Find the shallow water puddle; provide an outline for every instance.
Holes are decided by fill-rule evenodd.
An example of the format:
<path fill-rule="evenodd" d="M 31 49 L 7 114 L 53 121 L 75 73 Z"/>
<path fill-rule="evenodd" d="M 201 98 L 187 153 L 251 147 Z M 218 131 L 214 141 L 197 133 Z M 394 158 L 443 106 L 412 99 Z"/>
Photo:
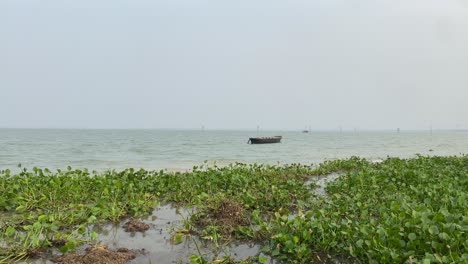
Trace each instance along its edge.
<path fill-rule="evenodd" d="M 188 219 L 193 212 L 189 210 L 175 208 L 170 205 L 164 205 L 156 208 L 151 215 L 140 220 L 145 223 L 151 226 L 146 232 L 125 232 L 124 225 L 130 219 L 126 219 L 115 225 L 112 224 L 93 228 L 98 234 L 97 243 L 108 246 L 111 249 L 125 248 L 136 251 L 137 255 L 135 259 L 129 261 L 128 263 L 190 263 L 190 255 L 201 255 L 207 260 L 212 261 L 215 255 L 219 257 L 228 256 L 238 260 L 244 259 L 250 256 L 264 255 L 260 254 L 261 246 L 253 243 L 232 243 L 225 246 L 221 246 L 222 242 L 219 242 L 220 246 L 216 247 L 212 241 L 202 240 L 195 236 L 189 236 L 185 237 L 182 243 L 176 244 L 172 243 L 172 231 L 176 230 L 184 227 L 184 219 Z M 23 261 L 23 263 L 46 264 L 51 264 L 52 255 L 48 254 L 41 259 Z M 77 252 L 83 252 L 88 245 L 84 245 L 77 250 Z M 268 259 L 270 264 L 275 262 L 272 260 Z M 57 252 L 54 252 L 55 255 L 61 255 Z"/>
<path fill-rule="evenodd" d="M 190 256 L 194 254 L 198 255 L 201 253 L 207 260 L 211 260 L 215 255 L 222 256 L 228 255 L 237 259 L 241 259 L 259 254 L 261 246 L 253 244 L 240 244 L 230 245 L 223 248 L 217 249 L 212 241 L 202 241 L 198 238 L 194 236 L 187 236 L 180 245 L 172 243 L 171 238 L 171 231 L 184 226 L 184 220 L 190 217 L 193 212 L 183 209 L 177 209 L 167 205 L 156 208 L 151 216 L 142 221 L 150 225 L 150 229 L 142 233 L 138 232 L 134 233 L 125 232 L 123 226 L 126 221 L 121 222 L 118 226 L 109 226 L 102 231 L 97 240 L 113 248 L 121 248 L 121 247 L 138 250 L 142 250 L 144 254 L 141 254 L 128 263 L 188 263 Z M 200 251 L 197 250 L 197 246 Z"/>
<path fill-rule="evenodd" d="M 96 229 L 99 235 L 97 240 L 101 243 L 113 248 L 127 248 L 135 250 L 142 250 L 145 254 L 141 254 L 129 263 L 173 263 L 180 260 L 183 261 L 188 259 L 190 255 L 195 253 L 190 243 L 182 243 L 174 246 L 171 242 L 171 231 L 183 226 L 183 217 L 189 217 L 189 212 L 185 210 L 179 210 L 168 205 L 156 208 L 153 212 L 152 215 L 142 221 L 150 225 L 149 231 L 141 232 L 125 232 L 123 226 L 128 220 L 123 221 L 117 225 L 109 225 L 103 228 Z"/>
<path fill-rule="evenodd" d="M 317 185 L 316 186 L 312 191 L 315 195 L 322 196 L 326 196 L 326 188 L 328 184 L 329 183 L 334 181 L 340 177 L 344 175 L 340 173 L 332 173 L 330 174 L 317 176 L 312 178 L 306 182 L 307 187 L 308 186 L 313 183 Z"/>

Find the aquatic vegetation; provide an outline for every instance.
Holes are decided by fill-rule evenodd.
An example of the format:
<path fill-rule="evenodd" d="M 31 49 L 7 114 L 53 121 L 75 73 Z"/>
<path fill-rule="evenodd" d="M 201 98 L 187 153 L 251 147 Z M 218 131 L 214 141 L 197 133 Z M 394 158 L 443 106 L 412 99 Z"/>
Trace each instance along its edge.
<path fill-rule="evenodd" d="M 331 252 L 348 255 L 367 263 L 468 263 L 468 163 L 468 157 L 419 157 L 411 159 L 390 158 L 379 164 L 370 164 L 362 163 L 351 171 L 328 186 L 328 196 L 320 199 L 307 211 L 294 218 L 278 213 L 274 222 L 270 224 L 271 244 L 270 253 L 280 259 L 293 259 L 297 263 L 307 263 L 314 259 L 314 254 L 318 252 Z"/>
<path fill-rule="evenodd" d="M 207 166 L 194 167 L 190 172 L 151 171 L 130 169 L 120 171 L 92 172 L 70 169 L 54 171 L 35 168 L 31 171 L 24 169 L 18 174 L 7 170 L 0 171 L 0 257 L 0 261 L 13 261 L 38 254 L 54 246 L 67 253 L 86 241 L 95 241 L 97 235 L 89 226 L 118 221 L 126 217 L 138 218 L 149 214 L 158 203 L 171 203 L 186 207 L 196 207 L 195 213 L 184 221 L 184 225 L 173 232 L 172 242 L 176 244 L 195 236 L 212 241 L 220 249 L 232 239 L 253 240 L 263 243 L 265 251 L 276 259 L 290 263 L 308 263 L 338 258 L 341 262 L 388 263 L 453 263 L 468 262 L 468 168 L 468 156 L 450 157 L 430 157 L 418 156 L 411 159 L 388 158 L 379 164 L 355 157 L 346 160 L 328 161 L 316 166 L 293 164 L 281 166 L 236 163 L 225 167 Z M 325 196 L 315 196 L 311 190 L 316 185 L 307 183 L 316 175 L 324 175 L 337 172 L 343 175 L 327 186 Z M 264 259 L 258 256 L 239 261 L 225 256 L 208 261 L 201 253 L 190 257 L 191 263 L 264 263 Z"/>
<path fill-rule="evenodd" d="M 297 164 L 287 165 L 282 167 L 256 164 L 248 165 L 238 163 L 225 167 L 194 167 L 191 172 L 183 173 L 167 174 L 161 173 L 154 182 L 154 186 L 151 191 L 156 192 L 159 198 L 163 200 L 184 204 L 190 204 L 195 205 L 204 204 L 204 201 L 219 194 L 241 203 L 248 209 L 260 209 L 266 212 L 272 212 L 282 207 L 291 207 L 298 208 L 299 197 L 310 197 L 309 189 L 303 186 L 304 182 L 313 170 L 311 166 L 306 166 Z"/>
<path fill-rule="evenodd" d="M 365 159 L 359 157 L 353 156 L 348 159 L 328 160 L 320 164 L 314 171 L 314 175 L 325 175 L 333 173 L 345 172 L 349 172 L 362 169 L 363 167 L 370 166 L 373 164 Z"/>
<path fill-rule="evenodd" d="M 0 258 L 20 259 L 28 256 L 32 249 L 45 250 L 58 244 L 54 241 L 67 241 L 60 246 L 62 253 L 71 250 L 84 241 L 93 240 L 98 236 L 88 227 L 109 221 L 115 222 L 124 217 L 130 216 L 135 217 L 149 214 L 159 201 L 178 203 L 182 205 L 199 205 L 207 204 L 218 194 L 222 194 L 248 209 L 260 208 L 266 214 L 284 206 L 296 207 L 300 196 L 310 197 L 308 189 L 303 185 L 304 175 L 312 169 L 308 166 L 296 165 L 289 165 L 282 167 L 257 165 L 234 164 L 224 168 L 202 166 L 185 173 L 160 171 L 151 171 L 128 169 L 119 172 L 111 171 L 100 173 L 83 170 L 74 170 L 70 168 L 53 172 L 47 169 L 33 168 L 32 172 L 24 169 L 19 173 L 12 173 L 8 170 L 0 171 L 0 240 L 6 242 L 0 245 Z"/>
<path fill-rule="evenodd" d="M 53 172 L 34 168 L 32 172 L 25 169 L 20 174 L 12 174 L 7 170 L 3 171 L 0 180 L 0 211 L 5 213 L 6 217 L 0 217 L 0 238 L 7 243 L 3 248 L 3 255 L 27 257 L 29 249 L 44 249 L 55 245 L 54 241 L 63 240 L 68 241 L 59 249 L 64 252 L 73 249 L 82 241 L 93 239 L 98 235 L 90 231 L 89 225 L 107 221 L 116 221 L 120 218 L 127 215 L 142 215 L 147 213 L 158 204 L 154 195 L 136 187 L 140 184 L 130 171 L 126 171 L 118 173 L 108 172 L 101 175 L 91 175 L 85 170 L 74 170 L 70 168 L 64 171 Z"/>

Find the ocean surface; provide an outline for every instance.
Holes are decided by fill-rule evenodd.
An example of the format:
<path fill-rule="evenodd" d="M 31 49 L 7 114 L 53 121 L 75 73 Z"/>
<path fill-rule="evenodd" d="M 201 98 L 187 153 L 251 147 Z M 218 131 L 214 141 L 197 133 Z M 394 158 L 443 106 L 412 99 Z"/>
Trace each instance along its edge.
<path fill-rule="evenodd" d="M 150 169 L 186 170 L 196 165 L 201 165 L 206 161 L 210 164 L 225 165 L 236 162 L 277 164 L 292 163 L 314 164 L 329 160 L 358 156 L 374 160 L 383 159 L 388 156 L 397 157 L 412 157 L 417 154 L 428 155 L 459 155 L 468 153 L 468 131 L 402 131 L 398 133 L 394 131 L 368 132 L 358 131 L 341 133 L 337 131 L 301 133 L 300 131 L 216 131 L 152 130 L 103 130 L 43 129 L 0 129 L 0 169 L 18 169 L 18 164 L 28 168 L 36 167 L 53 169 L 70 167 L 77 168 L 85 168 L 98 170 L 113 169 L 121 170 L 128 167 Z M 282 135 L 283 139 L 280 144 L 247 145 L 248 137 L 267 136 Z"/>

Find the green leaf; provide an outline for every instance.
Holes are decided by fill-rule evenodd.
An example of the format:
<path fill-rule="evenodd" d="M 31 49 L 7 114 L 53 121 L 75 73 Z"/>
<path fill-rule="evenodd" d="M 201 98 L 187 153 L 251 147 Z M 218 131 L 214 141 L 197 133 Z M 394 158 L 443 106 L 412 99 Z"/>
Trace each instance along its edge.
<path fill-rule="evenodd" d="M 22 213 L 26 211 L 26 207 L 21 205 L 22 206 L 19 206 L 14 210 L 18 213 Z"/>
<path fill-rule="evenodd" d="M 91 215 L 87 220 L 88 223 L 92 223 L 96 221 L 97 218 L 95 217 L 97 216 Z"/>
<path fill-rule="evenodd" d="M 356 245 L 360 248 L 362 248 L 362 246 L 364 242 L 362 239 L 359 239 L 356 243 Z"/>
<path fill-rule="evenodd" d="M 41 215 L 38 217 L 38 221 L 41 222 L 46 222 L 48 220 L 48 216 L 46 215 Z"/>
<path fill-rule="evenodd" d="M 59 230 L 59 226 L 58 222 L 55 222 L 50 225 L 50 230 L 56 232 Z"/>
<path fill-rule="evenodd" d="M 437 226 L 431 226 L 428 231 L 429 231 L 430 234 L 435 235 L 439 234 L 439 230 Z"/>
<path fill-rule="evenodd" d="M 173 237 L 172 241 L 175 245 L 179 244 L 183 242 L 183 237 L 185 237 L 181 234 L 175 234 Z"/>
<path fill-rule="evenodd" d="M 94 231 L 93 231 L 91 235 L 91 239 L 94 240 L 96 240 L 98 237 L 98 233 Z"/>
<path fill-rule="evenodd" d="M 415 233 L 410 233 L 408 236 L 408 238 L 412 241 L 414 241 L 417 237 Z"/>
<path fill-rule="evenodd" d="M 6 236 L 9 237 L 14 237 L 16 233 L 16 229 L 10 226 L 8 228 L 7 226 L 6 232 Z"/>
<path fill-rule="evenodd" d="M 272 251 L 271 255 L 274 256 L 278 256 L 280 253 L 279 249 L 276 249 Z"/>
<path fill-rule="evenodd" d="M 445 240 L 450 240 L 450 237 L 447 233 L 443 232 L 442 233 L 438 233 L 440 234 L 438 235 L 440 239 Z"/>
<path fill-rule="evenodd" d="M 300 243 L 299 242 L 299 237 L 295 236 L 293 238 L 293 242 L 296 244 Z"/>
<path fill-rule="evenodd" d="M 63 253 L 65 253 L 76 248 L 76 243 L 73 241 L 68 241 L 65 245 L 60 248 L 60 251 Z"/>

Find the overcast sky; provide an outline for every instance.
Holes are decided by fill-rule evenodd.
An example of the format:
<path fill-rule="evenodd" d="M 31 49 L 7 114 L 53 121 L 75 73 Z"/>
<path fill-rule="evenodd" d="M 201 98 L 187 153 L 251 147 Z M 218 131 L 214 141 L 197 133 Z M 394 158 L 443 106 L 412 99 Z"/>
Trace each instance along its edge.
<path fill-rule="evenodd" d="M 0 127 L 101 128 L 182 128 L 255 129 L 259 125 L 265 129 L 302 129 L 306 126 L 316 129 L 377 129 L 428 129 L 431 124 L 435 128 L 468 128 L 468 0 L 280 0 L 165 0 L 78 0 L 0 0 Z"/>

